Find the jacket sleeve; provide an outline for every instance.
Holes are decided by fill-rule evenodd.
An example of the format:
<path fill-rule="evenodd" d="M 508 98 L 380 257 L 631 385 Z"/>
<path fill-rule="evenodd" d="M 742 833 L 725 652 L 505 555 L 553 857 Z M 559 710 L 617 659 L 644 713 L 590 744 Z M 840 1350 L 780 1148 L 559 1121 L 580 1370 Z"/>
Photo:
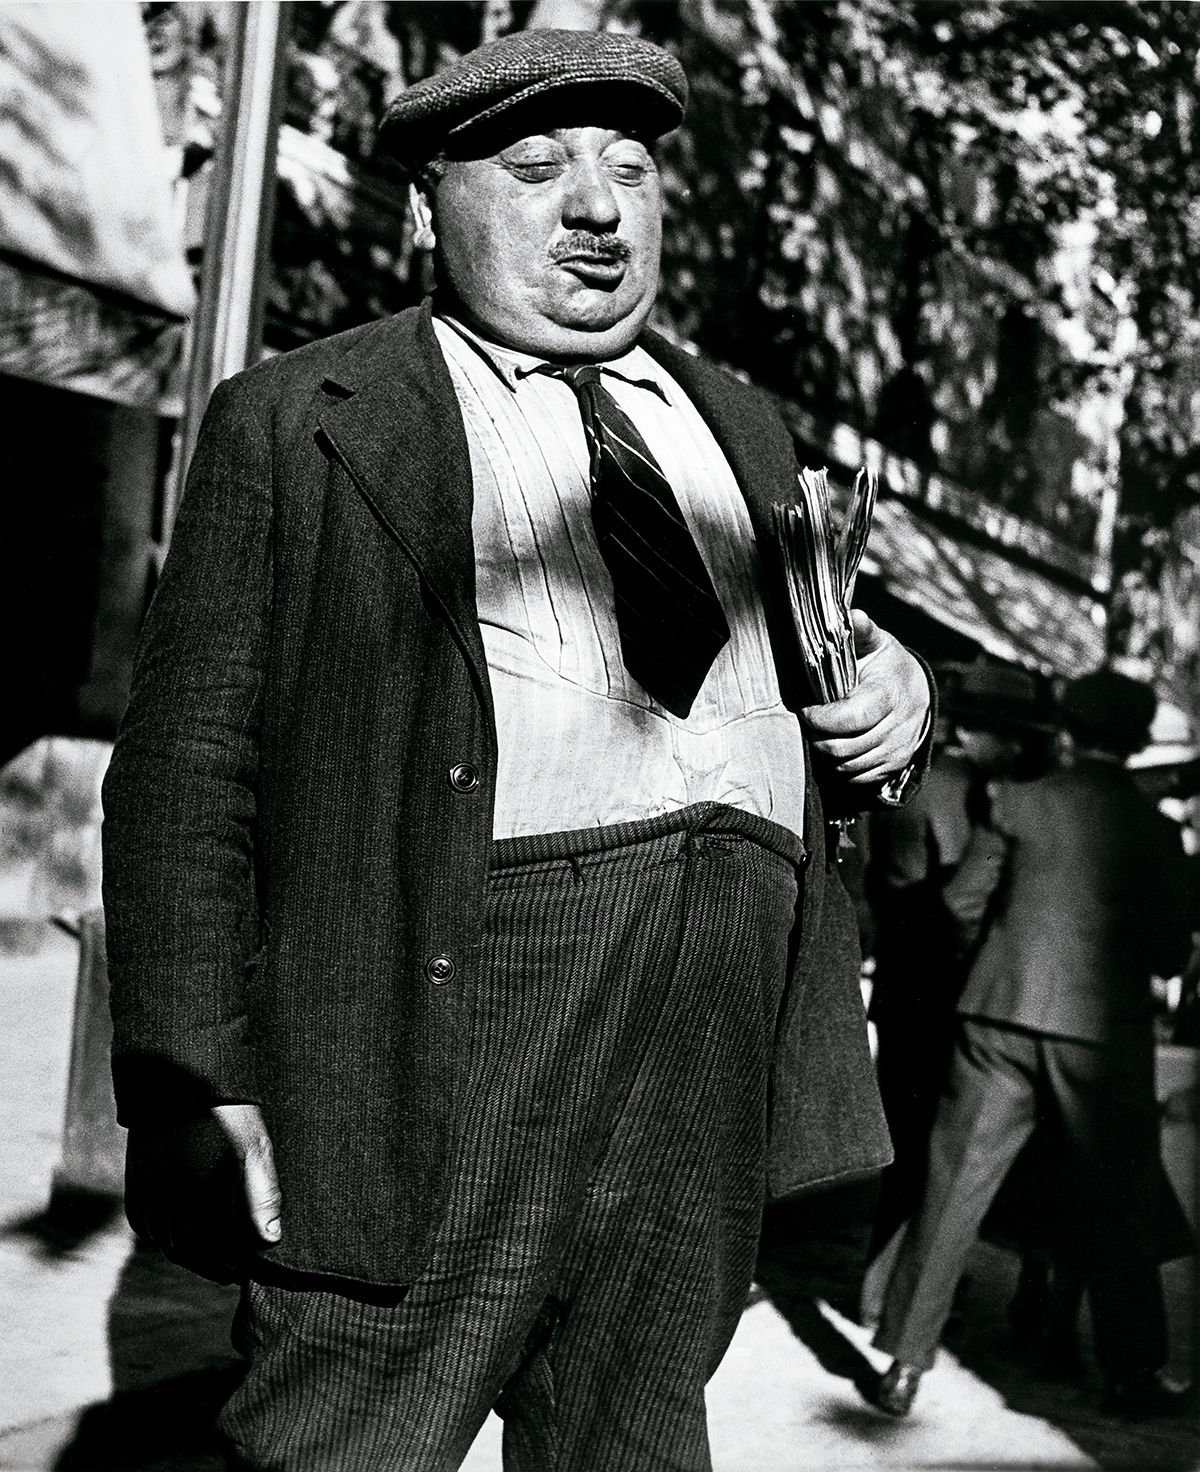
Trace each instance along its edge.
<path fill-rule="evenodd" d="M 943 900 L 949 916 L 958 954 L 965 955 L 981 937 L 986 920 L 994 906 L 1004 876 L 1010 841 L 993 827 L 982 825 L 974 830 L 956 870 L 943 887 Z"/>
<path fill-rule="evenodd" d="M 1200 886 L 1185 856 L 1178 825 L 1155 812 L 1151 841 L 1146 850 L 1155 856 L 1153 885 L 1145 907 L 1145 928 L 1148 961 L 1155 974 L 1165 977 L 1181 973 L 1191 959 L 1194 931 L 1200 928 Z"/>
<path fill-rule="evenodd" d="M 104 895 L 114 1036 L 113 1071 L 119 1118 L 125 1125 L 193 1112 L 215 1102 L 257 1100 L 244 1003 L 246 973 L 259 943 L 254 874 L 259 716 L 271 602 L 271 485 L 267 435 L 254 417 L 244 384 L 233 379 L 219 386 L 206 414 L 163 573 L 143 629 L 129 704 L 104 784 Z"/>
<path fill-rule="evenodd" d="M 1002 896 L 1002 889 L 1007 875 L 1009 856 L 1014 844 L 1008 820 L 1015 796 L 1009 784 L 998 780 L 988 786 L 988 811 L 983 820 L 975 823 L 960 860 L 943 887 L 943 901 L 949 917 L 959 956 L 965 956 L 979 942 Z"/>

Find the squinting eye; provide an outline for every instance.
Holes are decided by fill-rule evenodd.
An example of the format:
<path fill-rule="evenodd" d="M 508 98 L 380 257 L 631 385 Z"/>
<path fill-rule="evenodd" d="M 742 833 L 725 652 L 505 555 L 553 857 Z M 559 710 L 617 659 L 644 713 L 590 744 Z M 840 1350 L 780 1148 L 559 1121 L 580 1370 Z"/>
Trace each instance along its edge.
<path fill-rule="evenodd" d="M 622 185 L 635 186 L 643 182 L 648 172 L 648 166 L 644 163 L 620 161 L 610 161 L 606 163 L 606 170 L 611 178 Z"/>
<path fill-rule="evenodd" d="M 544 182 L 557 177 L 562 171 L 563 165 L 560 159 L 549 158 L 521 158 L 507 161 L 505 167 L 517 178 L 527 182 Z"/>
<path fill-rule="evenodd" d="M 612 180 L 626 186 L 640 185 L 654 168 L 653 161 L 645 149 L 627 140 L 623 140 L 603 154 L 602 163 L 605 171 Z"/>

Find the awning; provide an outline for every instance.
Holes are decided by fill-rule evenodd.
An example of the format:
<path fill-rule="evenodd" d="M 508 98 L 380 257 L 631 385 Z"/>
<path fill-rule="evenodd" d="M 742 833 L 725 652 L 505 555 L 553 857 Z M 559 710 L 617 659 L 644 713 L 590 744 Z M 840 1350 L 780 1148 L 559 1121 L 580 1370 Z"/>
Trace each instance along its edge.
<path fill-rule="evenodd" d="M 192 311 L 194 292 L 177 225 L 172 215 L 169 171 L 139 6 L 131 0 L 116 4 L 70 5 L 58 3 L 0 5 L 0 249 L 76 280 L 115 292 L 168 316 L 185 317 Z"/>
<path fill-rule="evenodd" d="M 896 498 L 880 495 L 861 574 L 877 579 L 887 592 L 974 641 L 990 656 L 1047 673 L 1074 677 L 1101 665 L 1105 652 L 1103 609 L 1097 599 L 1070 590 L 1042 574 L 1015 564 L 1004 553 L 962 541 Z"/>

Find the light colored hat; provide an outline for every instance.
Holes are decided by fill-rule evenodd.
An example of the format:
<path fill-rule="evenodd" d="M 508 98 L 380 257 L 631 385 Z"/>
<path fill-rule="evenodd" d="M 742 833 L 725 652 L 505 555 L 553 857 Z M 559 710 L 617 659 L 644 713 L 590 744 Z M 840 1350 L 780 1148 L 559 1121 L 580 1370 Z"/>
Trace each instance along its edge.
<path fill-rule="evenodd" d="M 440 152 L 466 150 L 477 131 L 509 121 L 507 115 L 545 100 L 563 109 L 585 102 L 590 106 L 603 103 L 606 116 L 631 133 L 651 140 L 680 125 L 686 108 L 688 89 L 682 66 L 670 53 L 650 42 L 623 33 L 546 29 L 513 32 L 462 56 L 446 70 L 416 83 L 393 99 L 380 126 L 379 145 L 407 168 L 415 169 Z"/>

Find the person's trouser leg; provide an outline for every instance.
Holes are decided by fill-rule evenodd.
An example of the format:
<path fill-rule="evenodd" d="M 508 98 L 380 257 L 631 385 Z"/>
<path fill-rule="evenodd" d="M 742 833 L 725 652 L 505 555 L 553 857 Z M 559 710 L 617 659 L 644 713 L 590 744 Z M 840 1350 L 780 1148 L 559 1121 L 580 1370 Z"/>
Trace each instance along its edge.
<path fill-rule="evenodd" d="M 1156 1249 L 1155 1219 L 1159 1198 L 1159 1131 L 1153 1079 L 1153 1055 L 1148 1034 L 1126 1046 L 1103 1047 L 1063 1040 L 1048 1040 L 1045 1046 L 1047 1078 L 1058 1109 L 1068 1152 L 1068 1187 L 1076 1205 L 1075 1220 L 1080 1249 L 1079 1260 L 1087 1275 L 1097 1359 L 1107 1380 L 1123 1382 L 1144 1379 L 1164 1365 L 1168 1350 L 1164 1301 Z"/>
<path fill-rule="evenodd" d="M 897 1359 L 923 1372 L 932 1365 L 965 1263 L 983 1218 L 1011 1162 L 1034 1127 L 1037 1059 L 1033 1038 L 1017 1031 L 964 1020 L 946 1091 L 940 1103 L 931 1137 L 925 1187 L 918 1211 L 908 1224 L 886 1289 L 874 1344 Z"/>
<path fill-rule="evenodd" d="M 709 1464 L 702 1388 L 732 1335 L 751 1277 L 761 1207 L 768 1065 L 796 900 L 797 842 L 771 824 L 720 808 L 606 830 L 500 843 L 490 885 L 484 968 L 468 996 L 451 1201 L 429 1268 L 397 1306 L 351 1303 L 341 1295 L 250 1284 L 244 1317 L 251 1362 L 246 1384 L 224 1413 L 223 1428 L 247 1466 L 285 1472 L 433 1472 L 458 1466 L 492 1404 L 506 1414 L 506 1465 L 521 1472 L 619 1468 L 626 1472 L 702 1472 Z M 561 858 L 553 840 L 587 838 Z"/>
<path fill-rule="evenodd" d="M 877 1066 L 880 1095 L 892 1140 L 894 1159 L 882 1173 L 870 1248 L 872 1259 L 883 1251 L 901 1225 L 915 1212 L 923 1190 L 930 1138 L 940 1098 L 945 1089 L 957 1034 L 956 1019 L 948 1007 L 942 1010 L 926 1005 L 915 1007 L 912 1016 L 877 1021 Z"/>

